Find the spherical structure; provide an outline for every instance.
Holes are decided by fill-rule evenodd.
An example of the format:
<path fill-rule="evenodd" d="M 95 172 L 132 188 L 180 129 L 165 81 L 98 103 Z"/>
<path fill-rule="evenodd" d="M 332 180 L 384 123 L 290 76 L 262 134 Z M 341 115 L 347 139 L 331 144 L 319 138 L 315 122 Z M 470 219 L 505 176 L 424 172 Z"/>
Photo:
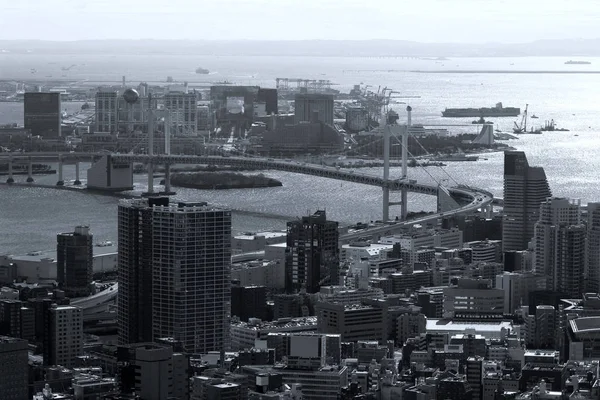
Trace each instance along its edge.
<path fill-rule="evenodd" d="M 407 106 L 406 109 L 407 113 L 408 112 L 412 111 L 412 107 L 411 106 Z"/>
<path fill-rule="evenodd" d="M 132 104 L 136 103 L 139 99 L 139 93 L 135 90 L 130 88 L 126 90 L 125 90 L 123 94 L 124 99 L 127 103 Z"/>

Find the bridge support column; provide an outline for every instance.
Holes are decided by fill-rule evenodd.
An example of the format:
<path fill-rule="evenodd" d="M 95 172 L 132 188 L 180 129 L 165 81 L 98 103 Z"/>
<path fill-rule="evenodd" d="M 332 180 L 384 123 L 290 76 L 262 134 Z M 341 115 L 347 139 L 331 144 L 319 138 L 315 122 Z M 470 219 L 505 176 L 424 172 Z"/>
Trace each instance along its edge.
<path fill-rule="evenodd" d="M 408 202 L 407 197 L 408 199 L 408 190 L 406 189 L 402 189 L 401 192 L 401 220 L 404 221 L 407 219 L 408 211 Z"/>
<path fill-rule="evenodd" d="M 173 195 L 176 193 L 175 192 L 171 190 L 170 171 L 170 164 L 165 164 L 164 188 L 164 192 L 163 192 L 159 194 L 166 195 Z"/>
<path fill-rule="evenodd" d="M 384 160 L 383 177 L 386 182 L 386 185 L 389 179 L 390 165 L 390 127 L 388 126 L 387 115 L 382 111 L 382 119 L 381 124 L 383 127 L 383 150 Z M 389 211 L 390 203 L 389 199 L 390 191 L 389 187 L 385 186 L 383 189 L 383 205 L 382 218 L 383 222 L 387 222 L 389 219 Z"/>
<path fill-rule="evenodd" d="M 80 176 L 80 165 L 78 161 L 75 164 L 76 178 L 74 182 L 74 185 L 81 185 Z"/>
<path fill-rule="evenodd" d="M 148 187 L 148 191 L 142 195 L 149 196 L 150 196 L 154 194 L 154 186 L 153 188 L 154 180 L 154 172 L 153 163 L 149 162 L 147 167 Z"/>
<path fill-rule="evenodd" d="M 28 166 L 28 177 L 26 180 L 26 182 L 30 183 L 34 182 L 33 175 L 32 159 L 30 158 L 29 157 Z"/>
<path fill-rule="evenodd" d="M 13 162 L 12 157 L 9 157 L 8 166 L 8 176 L 7 183 L 9 184 L 14 183 L 13 172 Z"/>
<path fill-rule="evenodd" d="M 58 180 L 56 184 L 58 186 L 64 186 L 63 173 L 63 161 L 61 157 L 59 157 L 58 162 Z"/>
<path fill-rule="evenodd" d="M 402 180 L 408 180 L 408 142 L 409 130 L 412 125 L 412 108 L 408 105 L 406 109 L 407 113 L 407 124 L 404 128 L 402 132 Z M 408 190 L 404 188 L 401 191 L 401 220 L 404 221 L 407 219 L 408 209 Z"/>
<path fill-rule="evenodd" d="M 389 188 L 385 187 L 383 189 L 383 205 L 382 220 L 385 222 L 389 220 L 389 214 L 390 202 L 389 200 L 390 192 Z"/>

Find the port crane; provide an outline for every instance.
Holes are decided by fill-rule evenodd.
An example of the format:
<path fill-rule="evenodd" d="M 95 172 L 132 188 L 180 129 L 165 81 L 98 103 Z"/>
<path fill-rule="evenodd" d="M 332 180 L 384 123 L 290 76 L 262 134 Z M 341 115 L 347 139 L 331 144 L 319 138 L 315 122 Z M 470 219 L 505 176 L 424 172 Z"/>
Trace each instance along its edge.
<path fill-rule="evenodd" d="M 527 131 L 527 120 L 528 108 L 528 104 L 526 104 L 525 110 L 524 110 L 522 118 L 520 125 L 518 125 L 515 121 L 514 124 L 513 132 L 518 134 L 519 133 L 523 133 Z"/>

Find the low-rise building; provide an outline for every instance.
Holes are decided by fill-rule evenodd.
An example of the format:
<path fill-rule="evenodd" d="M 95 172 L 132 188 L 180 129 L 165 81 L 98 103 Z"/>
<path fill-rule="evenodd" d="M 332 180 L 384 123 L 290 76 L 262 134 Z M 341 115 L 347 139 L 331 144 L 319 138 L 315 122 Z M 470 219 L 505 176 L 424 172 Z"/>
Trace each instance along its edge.
<path fill-rule="evenodd" d="M 232 322 L 230 326 L 230 334 L 232 350 L 241 350 L 253 348 L 257 339 L 266 340 L 268 334 L 275 332 L 313 332 L 317 331 L 317 317 L 306 317 L 304 318 L 284 318 L 271 322 L 265 322 L 252 318 L 247 322 Z"/>

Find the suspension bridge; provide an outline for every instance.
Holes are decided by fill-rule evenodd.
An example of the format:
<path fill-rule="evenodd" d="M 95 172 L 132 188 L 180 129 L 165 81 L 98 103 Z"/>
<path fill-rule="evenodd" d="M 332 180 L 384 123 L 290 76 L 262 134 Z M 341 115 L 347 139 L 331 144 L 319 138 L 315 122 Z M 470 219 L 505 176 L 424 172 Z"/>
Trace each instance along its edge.
<path fill-rule="evenodd" d="M 494 199 L 492 194 L 485 190 L 460 184 L 442 168 L 449 179 L 438 180 L 425 168 L 421 167 L 434 183 L 422 183 L 408 177 L 408 158 L 416 159 L 408 148 L 408 140 L 411 123 L 411 108 L 407 106 L 407 124 L 401 125 L 390 119 L 385 103 L 381 113 L 382 118 L 379 130 L 380 139 L 383 140 L 383 172 L 381 176 L 342 169 L 338 167 L 299 161 L 253 156 L 246 154 L 239 156 L 223 150 L 219 155 L 184 155 L 170 154 L 170 134 L 165 132 L 164 154 L 154 154 L 154 124 L 149 127 L 150 132 L 147 136 L 147 154 L 125 154 L 105 152 L 92 153 L 80 152 L 62 153 L 58 152 L 0 153 L 0 162 L 8 163 L 8 176 L 7 183 L 13 183 L 13 164 L 18 163 L 26 163 L 28 167 L 27 182 L 33 182 L 32 167 L 34 162 L 57 162 L 57 186 L 63 186 L 63 164 L 75 164 L 76 178 L 73 185 L 81 185 L 79 163 L 84 162 L 91 162 L 92 166 L 87 172 L 87 187 L 99 190 L 120 191 L 133 189 L 133 163 L 140 163 L 146 165 L 148 181 L 148 191 L 144 195 L 165 194 L 172 194 L 170 179 L 170 169 L 173 164 L 229 166 L 262 170 L 278 170 L 379 187 L 382 191 L 382 221 L 384 225 L 345 235 L 341 240 L 349 240 L 368 235 L 391 233 L 405 225 L 408 211 L 408 192 L 437 196 L 437 212 L 410 223 L 424 222 L 445 216 L 466 214 L 478 211 L 490 212 Z M 390 149 L 392 138 L 402 147 L 402 171 L 399 177 L 390 177 Z M 164 166 L 164 192 L 158 193 L 154 191 L 154 170 L 159 166 Z M 390 206 L 401 206 L 399 221 L 390 221 Z M 390 192 L 400 192 L 401 196 L 399 203 L 390 200 Z M 453 181 L 454 185 L 449 186 L 443 182 Z M 153 118 L 150 110 L 149 121 Z"/>

